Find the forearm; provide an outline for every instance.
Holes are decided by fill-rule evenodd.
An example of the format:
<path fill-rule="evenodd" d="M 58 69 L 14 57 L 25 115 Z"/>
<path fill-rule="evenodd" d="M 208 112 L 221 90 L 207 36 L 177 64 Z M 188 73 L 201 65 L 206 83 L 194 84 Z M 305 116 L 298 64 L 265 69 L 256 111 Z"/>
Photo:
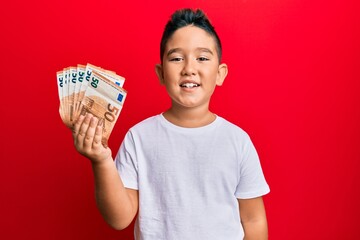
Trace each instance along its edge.
<path fill-rule="evenodd" d="M 262 219 L 253 220 L 245 222 L 242 222 L 243 227 L 245 235 L 244 240 L 267 240 L 268 238 L 268 228 L 266 218 L 262 218 Z"/>
<path fill-rule="evenodd" d="M 262 197 L 256 197 L 258 198 L 246 199 L 238 199 L 239 203 L 240 215 L 241 223 L 243 227 L 245 235 L 245 240 L 268 240 L 268 229 L 265 208 Z"/>
<path fill-rule="evenodd" d="M 132 221 L 137 212 L 138 204 L 138 194 L 136 190 L 130 190 L 125 188 L 118 173 L 111 155 L 111 149 L 102 145 L 102 137 L 104 122 L 99 120 L 91 114 L 84 115 L 80 115 L 72 130 L 75 148 L 81 154 L 89 159 L 92 165 L 95 183 L 95 194 L 98 207 L 105 220 L 113 227 L 117 229 L 122 229 L 128 226 Z"/>
<path fill-rule="evenodd" d="M 122 182 L 119 176 L 112 158 L 108 159 L 100 164 L 92 164 L 93 171 L 94 175 L 95 185 L 95 194 L 96 200 L 99 210 L 106 221 L 113 227 L 117 229 L 122 229 L 128 226 L 131 222 L 136 214 L 137 209 Z"/>

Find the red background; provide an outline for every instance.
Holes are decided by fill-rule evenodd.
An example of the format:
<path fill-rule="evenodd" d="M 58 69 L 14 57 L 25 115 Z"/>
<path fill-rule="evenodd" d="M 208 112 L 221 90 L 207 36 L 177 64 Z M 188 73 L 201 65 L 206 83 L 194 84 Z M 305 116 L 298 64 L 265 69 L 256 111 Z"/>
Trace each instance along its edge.
<path fill-rule="evenodd" d="M 357 239 L 360 210 L 359 204 L 360 134 L 360 42 L 359 1 L 259 0 L 208 0 L 98 1 L 12 1 L 3 2 L 0 10 L 1 37 L 0 44 L 1 64 L 0 123 L 1 127 L 0 206 L 0 239 L 132 239 L 132 227 L 118 232 L 107 226 L 96 209 L 93 193 L 93 181 L 90 163 L 74 151 L 70 131 L 62 124 L 58 112 L 58 99 L 55 73 L 64 67 L 87 62 L 115 71 L 127 78 L 125 86 L 129 93 L 127 101 L 110 139 L 110 146 L 115 154 L 128 128 L 142 119 L 165 110 L 169 105 L 167 94 L 156 78 L 154 67 L 159 61 L 159 43 L 164 24 L 175 9 L 182 7 L 198 7 L 204 9 L 214 24 L 223 42 L 224 60 L 229 65 L 229 74 L 223 86 L 217 89 L 213 97 L 212 110 L 240 126 L 250 134 L 260 155 L 264 171 L 272 192 L 265 197 L 269 224 L 270 239 L 280 240 L 329 239 Z"/>

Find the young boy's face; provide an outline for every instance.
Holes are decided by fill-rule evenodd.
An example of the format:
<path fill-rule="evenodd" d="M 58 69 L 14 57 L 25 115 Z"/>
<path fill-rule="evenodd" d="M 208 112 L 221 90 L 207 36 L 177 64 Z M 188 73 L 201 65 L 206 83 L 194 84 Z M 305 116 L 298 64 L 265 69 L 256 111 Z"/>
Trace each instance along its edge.
<path fill-rule="evenodd" d="M 161 83 L 165 85 L 168 93 L 172 100 L 172 104 L 181 107 L 208 107 L 211 96 L 216 86 L 222 84 L 227 73 L 227 66 L 224 64 L 219 64 L 219 60 L 216 49 L 216 44 L 214 38 L 202 29 L 195 26 L 190 25 L 176 30 L 172 36 L 167 42 L 163 58 L 163 64 L 156 66 L 156 70 Z"/>

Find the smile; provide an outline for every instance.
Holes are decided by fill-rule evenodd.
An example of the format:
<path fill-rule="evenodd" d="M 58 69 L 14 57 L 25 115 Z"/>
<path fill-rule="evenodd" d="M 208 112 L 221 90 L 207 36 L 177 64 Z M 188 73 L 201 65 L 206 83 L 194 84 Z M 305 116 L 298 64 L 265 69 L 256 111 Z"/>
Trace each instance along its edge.
<path fill-rule="evenodd" d="M 190 88 L 199 87 L 200 85 L 201 84 L 191 83 L 182 83 L 184 84 L 180 84 L 180 87 L 186 88 Z"/>

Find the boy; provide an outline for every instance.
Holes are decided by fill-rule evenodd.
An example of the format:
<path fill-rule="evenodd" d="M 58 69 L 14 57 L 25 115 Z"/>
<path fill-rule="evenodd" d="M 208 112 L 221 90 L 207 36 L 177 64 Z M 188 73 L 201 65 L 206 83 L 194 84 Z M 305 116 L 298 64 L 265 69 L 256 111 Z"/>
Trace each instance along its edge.
<path fill-rule="evenodd" d="M 73 129 L 73 134 L 76 150 L 91 160 L 95 181 L 96 200 L 100 211 L 107 222 L 116 229 L 125 229 L 138 213 L 134 232 L 135 239 L 174 240 L 229 240 L 252 239 L 267 239 L 267 224 L 264 206 L 261 196 L 269 192 L 269 188 L 264 178 L 256 151 L 249 137 L 243 130 L 211 112 L 209 108 L 210 99 L 216 86 L 221 86 L 228 72 L 226 64 L 221 64 L 221 46 L 219 38 L 204 13 L 200 10 L 183 9 L 175 12 L 165 27 L 161 42 L 161 64 L 156 65 L 156 72 L 160 81 L 166 88 L 172 102 L 171 108 L 161 114 L 147 119 L 134 126 L 128 131 L 116 157 L 114 165 L 110 149 L 101 145 L 102 124 L 89 114 L 79 118 Z"/>

